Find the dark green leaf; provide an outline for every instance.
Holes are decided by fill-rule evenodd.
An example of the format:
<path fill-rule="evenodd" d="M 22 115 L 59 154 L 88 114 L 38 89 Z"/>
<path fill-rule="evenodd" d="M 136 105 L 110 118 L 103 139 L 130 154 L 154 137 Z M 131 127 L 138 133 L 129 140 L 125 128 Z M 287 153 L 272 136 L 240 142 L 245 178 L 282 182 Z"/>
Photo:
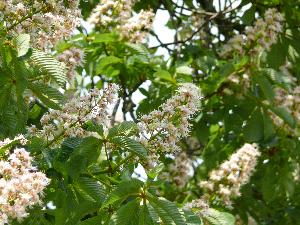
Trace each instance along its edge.
<path fill-rule="evenodd" d="M 147 152 L 143 145 L 136 141 L 136 140 L 126 137 L 120 136 L 116 136 L 112 138 L 111 137 L 110 142 L 120 148 L 133 153 L 136 154 L 141 157 L 145 157 L 147 156 Z"/>

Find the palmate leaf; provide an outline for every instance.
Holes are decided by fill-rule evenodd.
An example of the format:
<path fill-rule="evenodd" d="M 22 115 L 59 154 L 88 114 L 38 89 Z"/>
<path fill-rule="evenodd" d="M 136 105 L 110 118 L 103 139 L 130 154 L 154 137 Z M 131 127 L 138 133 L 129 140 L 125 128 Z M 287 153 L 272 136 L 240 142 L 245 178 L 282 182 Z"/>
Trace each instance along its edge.
<path fill-rule="evenodd" d="M 82 141 L 82 139 L 77 138 L 73 137 L 75 138 L 68 138 L 63 141 L 62 146 L 62 147 L 66 147 L 69 148 L 74 149 L 78 147 Z"/>
<path fill-rule="evenodd" d="M 61 86 L 62 86 L 66 83 L 67 79 L 66 74 L 66 69 L 64 65 L 51 56 L 41 51 L 34 49 L 30 58 L 30 63 L 36 66 L 37 66 L 42 74 L 48 76 L 54 80 Z"/>
<path fill-rule="evenodd" d="M 83 139 L 74 151 L 73 155 L 79 155 L 88 159 L 88 161 L 92 162 L 96 161 L 99 156 L 101 149 L 102 145 L 102 141 L 98 139 L 95 137 L 90 136 Z"/>

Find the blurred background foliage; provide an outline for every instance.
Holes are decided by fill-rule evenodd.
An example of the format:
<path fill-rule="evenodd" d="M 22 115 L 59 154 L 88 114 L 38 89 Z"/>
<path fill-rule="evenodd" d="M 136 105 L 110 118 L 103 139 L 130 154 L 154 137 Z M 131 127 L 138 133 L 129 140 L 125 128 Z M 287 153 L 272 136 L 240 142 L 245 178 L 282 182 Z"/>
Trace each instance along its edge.
<path fill-rule="evenodd" d="M 299 126 L 300 116 L 299 93 L 294 91 L 299 88 L 300 70 L 300 2 L 296 0 L 235 1 L 231 0 L 216 1 L 206 0 L 149 0 L 137 2 L 134 6 L 135 12 L 152 9 L 155 14 L 162 11 L 170 16 L 166 25 L 172 32 L 166 34 L 152 30 L 149 35 L 152 41 L 139 44 L 127 42 L 119 38 L 119 34 L 113 30 L 99 28 L 91 29 L 90 25 L 82 25 L 70 39 L 61 41 L 56 45 L 51 54 L 55 56 L 72 47 L 80 48 L 85 54 L 83 65 L 76 68 L 76 78 L 66 86 L 62 68 L 57 63 L 55 70 L 47 71 L 39 61 L 42 57 L 53 60 L 44 53 L 28 47 L 22 55 L 22 49 L 18 49 L 18 40 L 13 40 L 14 45 L 8 44 L 5 39 L 1 39 L 0 51 L 2 62 L 0 81 L 0 137 L 2 138 L 24 132 L 27 125 L 41 126 L 39 120 L 48 108 L 57 109 L 65 98 L 60 91 L 64 90 L 65 96 L 81 93 L 93 88 L 103 88 L 106 84 L 112 82 L 121 86 L 120 99 L 113 110 L 113 122 L 127 120 L 138 121 L 141 116 L 155 109 L 173 94 L 179 83 L 192 82 L 201 88 L 203 97 L 200 113 L 194 117 L 191 136 L 179 143 L 193 163 L 193 172 L 184 186 L 179 188 L 175 183 L 161 181 L 156 184 L 161 196 L 180 205 L 203 194 L 197 183 L 208 178 L 208 173 L 226 159 L 245 142 L 258 143 L 262 154 L 255 172 L 248 184 L 242 187 L 242 196 L 236 199 L 230 212 L 238 217 L 241 224 L 300 224 L 300 194 L 299 190 L 300 160 Z M 262 49 L 259 55 L 252 56 L 249 51 L 242 55 L 222 56 L 222 48 L 235 34 L 245 34 L 246 27 L 254 24 L 269 8 L 275 8 L 284 15 L 285 21 L 277 42 L 271 46 L 270 50 Z M 88 18 L 99 1 L 81 0 L 80 6 L 84 20 Z M 64 176 L 63 166 L 57 163 L 49 172 L 58 177 Z M 163 35 L 173 35 L 173 41 L 166 43 L 161 40 Z M 277 89 L 283 90 L 286 95 L 279 100 Z M 166 157 L 164 162 L 167 166 L 173 161 Z M 20 37 L 22 44 L 29 37 L 25 35 Z M 72 151 L 65 142 L 65 152 Z M 56 194 L 57 200 L 64 193 Z M 134 169 L 129 167 L 124 173 Z M 216 203 L 215 208 L 223 207 Z M 157 52 L 166 52 L 162 56 Z M 52 193 L 47 193 L 49 200 Z M 32 101 L 31 96 L 37 97 Z M 92 222 L 83 224 L 97 224 Z"/>

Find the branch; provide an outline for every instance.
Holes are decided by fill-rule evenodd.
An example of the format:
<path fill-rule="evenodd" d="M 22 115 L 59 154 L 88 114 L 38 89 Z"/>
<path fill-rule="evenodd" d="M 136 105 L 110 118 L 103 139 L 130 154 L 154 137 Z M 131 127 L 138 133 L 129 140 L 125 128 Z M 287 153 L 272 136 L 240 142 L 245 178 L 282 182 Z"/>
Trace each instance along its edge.
<path fill-rule="evenodd" d="M 114 107 L 112 114 L 111 122 L 111 126 L 113 126 L 115 124 L 116 114 L 118 110 L 120 104 L 120 100 L 122 99 L 119 98 L 115 106 Z"/>
<path fill-rule="evenodd" d="M 160 45 L 155 46 L 150 48 L 151 49 L 159 47 L 165 47 L 169 45 L 174 45 L 178 44 L 185 43 L 192 40 L 197 33 L 199 33 L 202 28 L 207 25 L 210 21 L 215 19 L 219 17 L 224 15 L 224 14 L 228 13 L 237 9 L 239 7 L 235 7 L 237 8 L 234 8 L 222 11 L 215 13 L 208 18 L 198 29 L 191 34 L 191 36 L 190 36 L 184 40 L 180 40 L 172 42 L 167 43 L 163 43 Z"/>

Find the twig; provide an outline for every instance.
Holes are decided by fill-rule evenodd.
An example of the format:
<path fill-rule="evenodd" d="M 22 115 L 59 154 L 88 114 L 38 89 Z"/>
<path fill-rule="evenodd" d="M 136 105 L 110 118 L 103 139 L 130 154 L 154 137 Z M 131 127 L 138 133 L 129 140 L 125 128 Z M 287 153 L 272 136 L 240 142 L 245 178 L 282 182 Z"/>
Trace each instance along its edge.
<path fill-rule="evenodd" d="M 118 110 L 120 103 L 120 99 L 121 101 L 120 97 L 116 103 L 116 106 L 115 104 L 112 114 L 111 123 L 112 127 L 115 123 L 116 119 L 116 114 Z"/>
<path fill-rule="evenodd" d="M 216 18 L 232 11 L 236 10 L 239 7 L 234 8 L 230 9 L 215 13 L 212 14 L 198 29 L 191 34 L 191 36 L 190 36 L 184 40 L 179 40 L 172 42 L 166 43 L 162 43 L 162 45 L 160 45 L 154 46 L 149 49 L 151 49 L 159 47 L 165 47 L 169 45 L 173 45 L 185 43 L 192 40 L 196 34 L 200 32 L 201 29 L 205 26 L 212 20 Z"/>

